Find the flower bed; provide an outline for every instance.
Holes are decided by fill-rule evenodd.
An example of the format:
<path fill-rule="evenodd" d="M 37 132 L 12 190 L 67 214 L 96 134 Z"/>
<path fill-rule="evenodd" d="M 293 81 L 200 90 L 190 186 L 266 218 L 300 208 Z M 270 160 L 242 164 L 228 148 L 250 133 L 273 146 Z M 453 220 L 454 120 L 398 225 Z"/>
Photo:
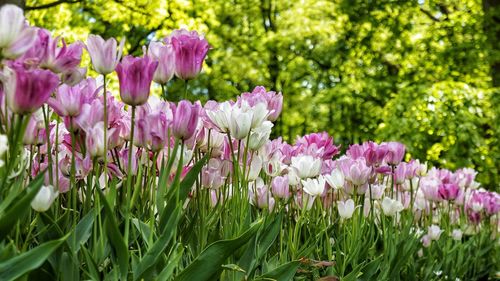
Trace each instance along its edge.
<path fill-rule="evenodd" d="M 495 277 L 498 267 L 500 195 L 483 189 L 474 179 L 477 172 L 468 168 L 451 171 L 428 166 L 418 160 L 405 158 L 405 145 L 395 142 L 353 144 L 342 154 L 328 133 L 313 133 L 298 138 L 292 145 L 280 139 L 270 140 L 271 131 L 282 110 L 283 96 L 259 86 L 232 101 L 190 102 L 187 86 L 183 101 L 167 102 L 167 82 L 175 76 L 187 83 L 198 75 L 210 45 L 195 31 L 177 30 L 161 42 L 152 42 L 141 57 L 122 56 L 123 42 L 91 35 L 85 44 L 78 42 L 70 44 L 46 30 L 27 25 L 20 9 L 6 4 L 0 11 L 0 183 L 0 280 L 13 280 L 24 276 L 38 280 L 102 280 L 315 280 L 321 278 L 325 280 L 470 280 Z M 89 53 L 94 70 L 101 75 L 98 79 L 87 77 L 87 68 L 80 66 L 84 48 Z M 110 75 L 115 70 L 118 76 L 120 100 L 109 88 Z M 161 98 L 149 94 L 153 80 L 162 90 Z"/>

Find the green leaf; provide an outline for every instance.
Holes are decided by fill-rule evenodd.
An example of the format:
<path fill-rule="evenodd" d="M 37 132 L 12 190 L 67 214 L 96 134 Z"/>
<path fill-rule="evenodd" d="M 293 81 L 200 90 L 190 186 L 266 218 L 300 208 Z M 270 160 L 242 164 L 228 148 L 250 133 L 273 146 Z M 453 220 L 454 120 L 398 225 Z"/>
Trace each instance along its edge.
<path fill-rule="evenodd" d="M 113 211 L 110 206 L 108 201 L 103 193 L 100 188 L 96 188 L 100 196 L 100 198 L 103 203 L 104 209 L 106 216 L 105 222 L 106 232 L 113 247 L 116 253 L 118 259 L 118 263 L 120 270 L 120 279 L 125 280 L 127 279 L 128 271 L 129 258 L 128 254 L 127 243 L 122 236 L 120 231 Z"/>
<path fill-rule="evenodd" d="M 28 214 L 31 209 L 30 205 L 33 199 L 37 194 L 42 185 L 44 178 L 44 173 L 40 173 L 34 180 L 30 182 L 26 189 L 20 194 L 14 202 L 13 206 L 7 208 L 5 213 L 0 214 L 0 241 L 2 240 L 10 233 L 17 221 L 21 220 Z"/>
<path fill-rule="evenodd" d="M 252 241 L 239 261 L 238 264 L 241 268 L 245 269 L 247 273 L 247 277 L 251 277 L 256 267 L 265 254 L 272 245 L 279 234 L 281 227 L 281 223 L 283 215 L 284 214 L 280 213 L 269 223 L 263 227 L 259 231 L 256 237 Z M 240 278 L 244 276 L 240 274 Z"/>
<path fill-rule="evenodd" d="M 209 280 L 220 270 L 222 265 L 229 256 L 242 246 L 244 245 L 255 235 L 262 224 L 262 220 L 259 220 L 244 233 L 238 237 L 233 239 L 217 241 L 208 246 L 194 261 L 177 276 L 176 281 L 186 281 L 195 280 L 200 281 Z"/>
<path fill-rule="evenodd" d="M 92 227 L 94 222 L 95 216 L 95 209 L 91 209 L 80 221 L 77 225 L 74 232 L 72 232 L 67 241 L 67 243 L 72 253 L 76 253 L 80 250 L 81 244 L 84 244 L 90 237 L 92 233 Z"/>
<path fill-rule="evenodd" d="M 170 218 L 160 237 L 158 239 L 146 253 L 145 255 L 134 269 L 133 276 L 134 274 L 134 280 L 140 279 L 145 272 L 152 267 L 157 264 L 162 254 L 170 243 L 170 239 L 171 240 L 177 228 L 178 220 L 179 222 L 182 207 L 178 206 L 170 217 Z"/>
<path fill-rule="evenodd" d="M 148 249 L 150 246 L 150 242 L 149 240 L 151 236 L 151 230 L 149 226 L 150 225 L 148 225 L 142 221 L 136 218 L 131 219 L 132 223 L 135 227 L 139 233 L 141 235 L 142 239 L 147 247 Z M 154 240 L 157 237 L 153 237 Z"/>
<path fill-rule="evenodd" d="M 68 238 L 69 234 L 59 239 L 44 243 L 29 251 L 21 254 L 4 262 L 0 263 L 0 280 L 9 281 L 14 280 L 35 269 L 42 265 L 51 254 Z"/>
<path fill-rule="evenodd" d="M 183 248 L 181 244 L 178 244 L 177 247 L 169 257 L 168 262 L 166 266 L 160 273 L 157 278 L 157 280 L 163 281 L 164 280 L 169 280 L 174 270 L 177 266 L 183 255 L 184 251 L 184 246 Z"/>
<path fill-rule="evenodd" d="M 100 280 L 100 276 L 99 274 L 98 267 L 95 261 L 92 257 L 88 250 L 84 247 L 83 246 L 82 251 L 84 254 L 85 259 L 87 267 L 88 267 L 88 272 L 86 272 L 92 280 Z"/>
<path fill-rule="evenodd" d="M 259 276 L 254 279 L 255 281 L 260 280 L 268 280 L 287 281 L 292 280 L 296 273 L 296 272 L 300 265 L 300 261 L 293 261 L 288 263 L 287 263 L 280 266 L 271 271 Z"/>
<path fill-rule="evenodd" d="M 179 192 L 179 200 L 182 205 L 187 197 L 200 173 L 202 168 L 206 162 L 210 154 L 207 154 L 195 164 L 187 174 L 183 180 L 180 184 L 178 192 Z M 177 206 L 175 191 L 174 187 L 170 187 L 169 197 L 167 205 L 163 211 L 160 218 L 160 229 L 164 228 L 170 214 L 172 214 L 174 210 Z"/>

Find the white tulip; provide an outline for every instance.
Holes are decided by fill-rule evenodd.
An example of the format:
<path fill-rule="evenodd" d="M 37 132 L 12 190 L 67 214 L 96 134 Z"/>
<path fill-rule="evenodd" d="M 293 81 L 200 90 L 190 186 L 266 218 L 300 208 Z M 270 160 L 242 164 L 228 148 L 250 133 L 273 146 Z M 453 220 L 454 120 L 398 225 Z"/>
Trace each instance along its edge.
<path fill-rule="evenodd" d="M 431 240 L 439 240 L 440 236 L 443 231 L 444 230 L 441 230 L 439 226 L 432 224 L 434 225 L 429 226 L 428 229 L 428 234 Z"/>
<path fill-rule="evenodd" d="M 382 209 L 385 215 L 389 216 L 393 216 L 402 211 L 404 207 L 400 201 L 391 199 L 392 198 L 385 197 L 381 203 Z"/>
<path fill-rule="evenodd" d="M 349 199 L 345 201 L 339 201 L 337 202 L 337 206 L 340 217 L 347 219 L 351 218 L 353 214 L 355 209 L 355 205 L 353 200 L 351 199 Z"/>
<path fill-rule="evenodd" d="M 36 211 L 41 212 L 43 212 L 49 209 L 52 204 L 57 197 L 59 193 L 53 186 L 49 185 L 50 186 L 42 186 L 37 194 L 31 203 L 31 207 Z"/>
<path fill-rule="evenodd" d="M 302 179 L 306 178 L 310 178 L 318 176 L 321 170 L 321 160 L 312 156 L 308 155 L 302 155 L 298 156 L 291 157 L 291 167 L 295 168 L 297 175 Z"/>
<path fill-rule="evenodd" d="M 331 173 L 324 176 L 327 182 L 332 188 L 337 189 L 343 188 L 345 179 L 343 173 L 338 169 L 334 169 Z"/>
<path fill-rule="evenodd" d="M 453 240 L 460 241 L 462 238 L 463 233 L 462 232 L 460 229 L 454 229 L 451 234 L 451 235 L 453 239 Z"/>
<path fill-rule="evenodd" d="M 248 176 L 248 181 L 252 181 L 256 180 L 259 176 L 260 172 L 262 169 L 262 160 L 260 159 L 261 158 L 256 156 L 251 160 Z"/>
<path fill-rule="evenodd" d="M 259 149 L 264 145 L 266 144 L 270 137 L 272 128 L 273 126 L 272 122 L 268 121 L 264 121 L 261 125 L 253 130 L 250 134 L 248 146 L 249 149 L 254 151 Z"/>
<path fill-rule="evenodd" d="M 229 131 L 232 137 L 236 139 L 241 140 L 246 138 L 250 132 L 252 121 L 252 116 L 253 118 L 252 112 L 244 112 L 239 107 L 233 106 L 230 119 L 229 120 Z"/>
<path fill-rule="evenodd" d="M 8 149 L 8 140 L 7 136 L 3 135 L 0 135 L 0 156 L 2 156 Z"/>
<path fill-rule="evenodd" d="M 316 179 L 311 179 L 311 178 L 304 180 L 301 181 L 303 186 L 303 190 L 308 194 L 312 196 L 318 196 L 323 194 L 325 187 L 326 182 L 323 176 L 321 176 Z"/>

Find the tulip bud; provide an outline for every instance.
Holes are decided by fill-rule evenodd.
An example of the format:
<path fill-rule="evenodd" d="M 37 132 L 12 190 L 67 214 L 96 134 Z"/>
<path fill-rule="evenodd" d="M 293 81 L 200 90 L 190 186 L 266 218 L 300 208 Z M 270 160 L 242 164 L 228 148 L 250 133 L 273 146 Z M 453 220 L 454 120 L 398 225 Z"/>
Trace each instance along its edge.
<path fill-rule="evenodd" d="M 290 197 L 289 184 L 288 177 L 284 176 L 278 176 L 273 179 L 271 184 L 273 195 L 278 198 L 284 199 L 288 199 Z"/>
<path fill-rule="evenodd" d="M 37 194 L 31 203 L 31 206 L 35 211 L 40 212 L 44 212 L 48 210 L 54 201 L 57 197 L 59 193 L 52 185 L 47 185 L 49 186 L 42 186 Z"/>
<path fill-rule="evenodd" d="M 123 102 L 129 105 L 134 106 L 141 105 L 147 102 L 154 73 L 159 63 L 154 61 L 147 57 L 142 58 L 127 56 L 116 67 L 116 71 L 118 76 L 120 88 L 120 96 Z"/>
<path fill-rule="evenodd" d="M 191 102 L 185 100 L 181 100 L 175 110 L 173 121 L 172 131 L 175 137 L 179 139 L 185 140 L 190 139 L 193 135 L 197 127 L 199 114 L 201 106 L 197 103 L 191 104 Z"/>
<path fill-rule="evenodd" d="M 385 197 L 382 202 L 381 205 L 383 211 L 385 215 L 390 216 L 394 216 L 398 213 L 403 210 L 403 206 L 401 202 L 397 200 L 392 199 L 387 197 Z"/>
<path fill-rule="evenodd" d="M 167 43 L 171 40 L 172 45 L 175 52 L 175 72 L 176 76 L 183 80 L 187 80 L 195 78 L 201 71 L 203 62 L 210 47 L 207 41 L 195 31 L 188 31 L 183 29 L 173 31 L 170 37 L 166 39 Z"/>
<path fill-rule="evenodd" d="M 101 36 L 97 35 L 89 35 L 86 48 L 91 58 L 94 69 L 97 72 L 104 75 L 108 74 L 114 71 L 121 57 L 125 41 L 123 38 L 117 51 L 117 43 L 115 39 L 111 38 L 105 41 Z"/>
<path fill-rule="evenodd" d="M 340 217 L 347 219 L 351 218 L 354 212 L 355 208 L 355 204 L 353 200 L 351 199 L 346 200 L 348 201 L 339 201 L 337 202 L 337 206 Z"/>
<path fill-rule="evenodd" d="M 39 108 L 45 103 L 57 86 L 59 82 L 59 78 L 49 70 L 33 69 L 35 70 L 26 70 L 21 64 L 11 64 L 11 68 L 7 68 L 5 71 L 6 80 L 4 84 L 8 107 L 14 112 L 20 114 L 25 114 L 33 112 Z"/>

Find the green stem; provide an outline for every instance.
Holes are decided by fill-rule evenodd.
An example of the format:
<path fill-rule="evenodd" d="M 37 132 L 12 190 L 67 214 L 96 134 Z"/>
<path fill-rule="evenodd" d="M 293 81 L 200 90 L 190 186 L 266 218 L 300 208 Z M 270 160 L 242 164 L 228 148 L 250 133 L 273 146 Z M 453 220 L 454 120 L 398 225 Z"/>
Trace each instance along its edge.
<path fill-rule="evenodd" d="M 132 106 L 131 128 L 130 141 L 129 149 L 128 153 L 128 157 L 127 180 L 127 188 L 125 196 L 126 202 L 125 209 L 126 207 L 125 216 L 125 232 L 124 239 L 128 245 L 129 230 L 130 222 L 130 196 L 132 184 L 132 172 L 131 174 L 132 166 L 132 161 L 133 141 L 134 137 L 135 117 L 135 113 L 136 107 Z"/>
<path fill-rule="evenodd" d="M 108 144 L 107 140 L 108 122 L 107 101 L 107 95 L 106 80 L 106 76 L 104 73 L 103 78 L 103 94 L 104 102 L 103 100 L 104 110 L 104 173 L 105 187 L 107 191 L 108 186 L 107 171 L 108 173 L 107 161 L 107 157 L 108 149 L 107 144 Z"/>
<path fill-rule="evenodd" d="M 48 166 L 49 176 L 49 182 L 52 186 L 53 182 L 53 178 L 52 163 L 52 157 L 51 148 L 50 137 L 49 124 L 48 109 L 48 105 L 47 107 L 47 111 L 45 111 L 45 106 L 43 106 L 42 109 L 43 114 L 44 118 L 45 128 L 47 147 Z"/>
<path fill-rule="evenodd" d="M 188 90 L 188 81 L 190 80 L 184 80 L 184 99 L 187 100 Z"/>

